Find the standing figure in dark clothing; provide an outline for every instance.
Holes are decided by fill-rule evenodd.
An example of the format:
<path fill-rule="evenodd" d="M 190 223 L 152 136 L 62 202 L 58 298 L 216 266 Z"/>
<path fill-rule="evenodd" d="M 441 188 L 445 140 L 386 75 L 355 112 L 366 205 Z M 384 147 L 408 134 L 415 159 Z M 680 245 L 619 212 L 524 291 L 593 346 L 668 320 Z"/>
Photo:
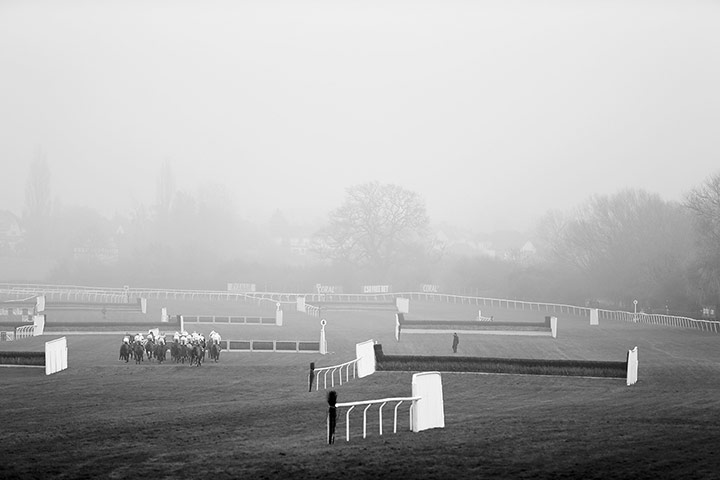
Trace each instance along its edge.
<path fill-rule="evenodd" d="M 453 338 L 452 345 L 453 353 L 457 353 L 457 349 L 459 342 L 459 338 L 456 332 L 453 334 Z"/>

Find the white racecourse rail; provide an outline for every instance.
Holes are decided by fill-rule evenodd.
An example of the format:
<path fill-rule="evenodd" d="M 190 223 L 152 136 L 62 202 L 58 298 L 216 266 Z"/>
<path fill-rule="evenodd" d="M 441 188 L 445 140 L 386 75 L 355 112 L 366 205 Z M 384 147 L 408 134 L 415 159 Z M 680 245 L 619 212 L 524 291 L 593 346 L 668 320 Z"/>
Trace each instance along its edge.
<path fill-rule="evenodd" d="M 331 388 L 335 386 L 335 374 L 337 371 L 339 385 L 343 385 L 343 368 L 345 371 L 345 383 L 349 382 L 350 378 L 350 367 L 353 373 L 352 378 L 363 378 L 376 372 L 376 362 L 374 348 L 374 340 L 370 340 L 356 344 L 356 359 L 340 364 L 332 366 L 317 368 L 314 370 L 316 390 L 319 390 L 320 377 L 321 373 L 323 377 L 324 390 L 328 388 L 328 373 L 330 376 L 330 384 Z"/>
<path fill-rule="evenodd" d="M 400 405 L 405 402 L 411 402 L 409 413 L 409 419 L 410 429 L 415 432 L 433 428 L 444 428 L 444 406 L 441 376 L 439 372 L 423 372 L 412 375 L 412 397 L 396 397 L 353 402 L 337 403 L 336 408 L 348 407 L 345 417 L 346 427 L 346 441 L 350 441 L 350 414 L 356 406 L 366 406 L 363 410 L 363 438 L 367 437 L 367 410 L 374 405 L 379 405 L 378 414 L 379 435 L 383 434 L 382 408 L 389 403 L 395 403 L 394 409 L 393 432 L 397 434 L 397 412 Z"/>
<path fill-rule="evenodd" d="M 45 345 L 45 363 L 46 375 L 53 374 L 68 368 L 68 353 L 66 336 L 61 338 L 47 342 Z"/>
<path fill-rule="evenodd" d="M 135 298 L 221 300 L 252 301 L 258 304 L 273 303 L 296 304 L 299 296 L 310 302 L 319 299 L 321 294 L 313 293 L 247 292 L 158 289 L 87 287 L 81 286 L 29 284 L 0 284 L 0 294 L 11 295 L 17 298 L 44 294 L 48 299 L 113 302 L 126 303 Z M 391 301 L 396 298 L 405 298 L 415 300 L 494 307 L 590 317 L 590 308 L 570 305 L 493 298 L 417 292 L 399 292 L 379 294 L 335 294 L 337 301 L 348 302 L 368 302 Z M 634 313 L 622 311 L 598 310 L 600 319 L 616 320 L 685 328 L 693 328 L 720 334 L 720 321 L 695 319 L 687 317 L 655 314 Z"/>

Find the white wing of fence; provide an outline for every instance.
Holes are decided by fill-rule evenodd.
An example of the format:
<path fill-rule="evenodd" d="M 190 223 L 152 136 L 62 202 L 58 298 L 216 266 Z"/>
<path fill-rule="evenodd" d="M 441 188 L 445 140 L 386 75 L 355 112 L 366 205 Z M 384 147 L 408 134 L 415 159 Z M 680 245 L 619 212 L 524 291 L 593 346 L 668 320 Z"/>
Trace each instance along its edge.
<path fill-rule="evenodd" d="M 316 377 L 316 391 L 319 391 L 320 375 L 323 375 L 323 381 L 324 389 L 328 389 L 328 373 L 330 377 L 330 384 L 331 388 L 335 386 L 335 376 L 336 371 L 339 383 L 339 385 L 343 385 L 343 369 L 345 369 L 345 384 L 350 380 L 350 370 L 352 367 L 352 377 L 353 379 L 357 378 L 357 364 L 360 359 L 356 358 L 354 360 L 337 365 L 319 368 L 314 369 L 314 373 Z"/>
<path fill-rule="evenodd" d="M 17 339 L 33 337 L 35 333 L 35 325 L 26 325 L 16 328 L 15 333 L 15 339 Z"/>
<path fill-rule="evenodd" d="M 346 440 L 350 441 L 350 412 L 357 406 L 365 405 L 363 412 L 363 438 L 366 438 L 367 432 L 367 410 L 373 405 L 379 405 L 378 413 L 379 417 L 379 434 L 382 435 L 382 409 L 387 403 L 396 402 L 394 409 L 393 433 L 397 433 L 397 415 L 398 407 L 404 402 L 408 401 L 412 402 L 409 412 L 410 419 L 409 424 L 411 430 L 413 425 L 413 414 L 415 402 L 421 399 L 421 397 L 395 397 L 373 400 L 341 403 L 337 403 L 335 407 L 349 407 L 346 413 Z"/>

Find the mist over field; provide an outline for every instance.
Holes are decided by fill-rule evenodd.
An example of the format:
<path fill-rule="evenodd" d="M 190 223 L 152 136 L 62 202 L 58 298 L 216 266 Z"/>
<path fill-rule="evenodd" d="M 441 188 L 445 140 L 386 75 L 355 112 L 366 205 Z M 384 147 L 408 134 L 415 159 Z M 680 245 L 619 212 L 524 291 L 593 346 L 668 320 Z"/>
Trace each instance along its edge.
<path fill-rule="evenodd" d="M 366 283 L 417 289 L 426 283 L 446 291 L 584 303 L 594 298 L 622 306 L 638 296 L 654 307 L 694 312 L 703 304 L 716 302 L 716 249 L 701 241 L 713 229 L 695 220 L 713 218 L 714 212 L 688 206 L 718 172 L 716 132 L 720 126 L 720 45 L 720 6 L 711 1 L 594 3 L 508 1 L 392 2 L 312 1 L 51 2 L 44 0 L 0 3 L 0 121 L 3 186 L 0 190 L 0 263 L 5 281 L 78 282 L 224 288 L 227 282 L 249 282 L 268 288 L 311 289 L 319 282 L 352 290 Z M 358 249 L 358 230 L 342 230 L 358 190 L 381 218 L 394 205 L 413 205 L 401 230 L 378 231 Z M 611 242 L 595 244 L 600 233 Z"/>

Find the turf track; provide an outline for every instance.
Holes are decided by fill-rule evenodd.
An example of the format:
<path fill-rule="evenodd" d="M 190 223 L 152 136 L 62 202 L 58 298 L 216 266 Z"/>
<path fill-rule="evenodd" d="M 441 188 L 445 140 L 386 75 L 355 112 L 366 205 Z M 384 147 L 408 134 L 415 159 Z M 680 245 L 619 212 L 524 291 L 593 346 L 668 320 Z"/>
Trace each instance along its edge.
<path fill-rule="evenodd" d="M 443 374 L 446 428 L 416 433 L 407 432 L 406 409 L 399 434 L 377 435 L 377 415 L 369 411 L 369 437 L 362 440 L 361 413 L 353 412 L 351 443 L 344 442 L 344 416 L 339 420 L 337 444 L 325 446 L 325 391 L 306 393 L 306 374 L 311 360 L 319 367 L 354 359 L 354 343 L 372 338 L 382 343 L 386 354 L 450 355 L 451 335 L 413 335 L 394 342 L 394 316 L 388 312 L 326 312 L 329 355 L 277 353 L 223 353 L 220 363 L 195 368 L 172 364 L 126 364 L 117 360 L 120 338 L 116 335 L 69 335 L 69 370 L 47 377 L 41 369 L 0 368 L 0 478 L 568 478 L 715 478 L 720 468 L 720 336 L 692 330 L 614 322 L 591 328 L 588 317 L 558 317 L 558 339 L 475 335 L 461 335 L 458 355 L 527 358 L 624 360 L 627 349 L 640 346 L 640 383 L 628 388 L 623 380 L 495 375 Z M 318 339 L 319 320 L 286 310 L 285 326 L 225 326 L 223 339 Z M 381 372 L 336 388 L 341 402 L 410 394 L 411 372 Z M 456 320 L 474 318 L 478 310 L 469 306 L 412 303 L 410 317 Z M 255 314 L 259 306 L 201 303 L 190 314 Z M 485 309 L 482 315 L 509 321 L 541 321 L 545 313 Z M 0 344 L 1 349 L 42 350 L 44 343 L 59 334 Z M 171 314 L 179 313 L 166 303 L 149 305 L 148 322 L 158 318 L 160 306 L 168 306 Z M 391 431 L 391 416 L 386 413 L 384 431 Z M 204 334 L 215 326 L 201 325 Z"/>

